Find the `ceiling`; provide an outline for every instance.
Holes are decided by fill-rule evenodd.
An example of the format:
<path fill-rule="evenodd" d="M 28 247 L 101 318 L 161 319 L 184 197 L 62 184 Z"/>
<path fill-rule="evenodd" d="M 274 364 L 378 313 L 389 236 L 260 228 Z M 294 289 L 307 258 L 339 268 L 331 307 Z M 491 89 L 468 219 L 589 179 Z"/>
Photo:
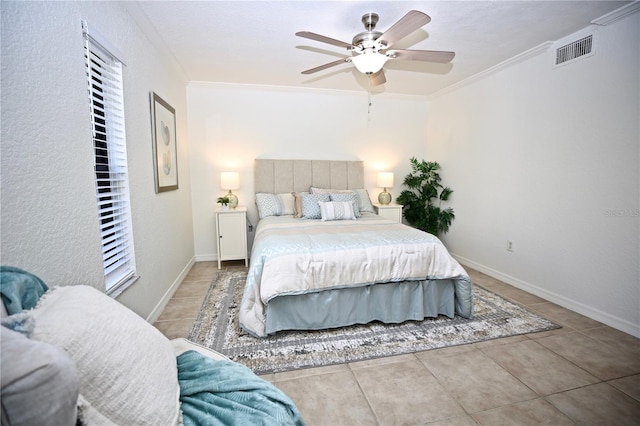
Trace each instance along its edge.
<path fill-rule="evenodd" d="M 442 64 L 389 60 L 385 66 L 386 84 L 372 88 L 374 92 L 428 95 L 489 68 L 545 42 L 558 40 L 589 25 L 591 21 L 631 2 L 627 1 L 514 1 L 495 0 L 487 1 L 141 1 L 125 4 L 152 41 L 166 45 L 190 80 L 363 91 L 368 89 L 368 78 L 358 72 L 353 64 L 347 63 L 309 75 L 301 75 L 302 71 L 348 56 L 346 49 L 295 36 L 297 31 L 309 31 L 350 43 L 354 35 L 365 30 L 360 18 L 367 12 L 376 12 L 380 18 L 376 29 L 383 32 L 410 10 L 421 10 L 432 18 L 431 22 L 395 44 L 394 49 L 455 50 L 456 56 L 450 64 Z"/>

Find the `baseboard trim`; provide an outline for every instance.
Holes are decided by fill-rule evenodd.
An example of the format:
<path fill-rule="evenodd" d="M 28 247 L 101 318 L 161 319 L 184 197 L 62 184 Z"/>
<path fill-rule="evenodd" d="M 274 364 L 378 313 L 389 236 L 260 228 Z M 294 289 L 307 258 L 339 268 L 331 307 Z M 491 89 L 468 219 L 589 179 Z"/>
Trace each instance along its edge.
<path fill-rule="evenodd" d="M 192 257 L 187 264 L 180 273 L 151 312 L 145 320 L 151 324 L 152 324 L 157 320 L 169 302 L 172 297 L 179 287 L 184 280 L 191 269 L 195 262 L 195 257 Z"/>
<path fill-rule="evenodd" d="M 195 257 L 195 261 L 197 262 L 210 261 L 217 261 L 217 254 L 215 253 L 213 253 L 211 254 L 196 255 Z"/>
<path fill-rule="evenodd" d="M 631 335 L 640 338 L 640 326 L 590 306 L 575 301 L 562 295 L 552 292 L 528 282 L 509 275 L 464 257 L 451 253 L 452 256 L 460 263 L 513 286 L 578 313 L 605 324 Z"/>

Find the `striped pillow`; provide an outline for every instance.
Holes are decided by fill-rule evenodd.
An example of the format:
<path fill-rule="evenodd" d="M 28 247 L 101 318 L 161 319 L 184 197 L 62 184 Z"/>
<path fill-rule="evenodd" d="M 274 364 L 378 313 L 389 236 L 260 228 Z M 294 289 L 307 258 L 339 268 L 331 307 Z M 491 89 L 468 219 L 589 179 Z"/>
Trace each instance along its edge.
<path fill-rule="evenodd" d="M 321 216 L 321 221 L 346 220 L 357 220 L 353 210 L 353 203 L 350 201 L 332 201 L 328 202 L 318 202 L 320 208 Z"/>

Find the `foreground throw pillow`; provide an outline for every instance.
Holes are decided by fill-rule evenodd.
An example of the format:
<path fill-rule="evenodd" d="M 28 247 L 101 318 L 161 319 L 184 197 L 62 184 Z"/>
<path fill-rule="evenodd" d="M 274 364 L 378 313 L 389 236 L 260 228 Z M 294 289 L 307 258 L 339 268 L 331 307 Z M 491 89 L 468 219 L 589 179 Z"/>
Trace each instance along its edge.
<path fill-rule="evenodd" d="M 179 423 L 180 415 L 176 359 L 171 343 L 155 328 L 132 311 L 98 290 L 87 286 L 68 286 L 54 288 L 45 293 L 32 313 L 35 323 L 33 338 L 56 346 L 65 350 L 75 363 L 80 377 L 80 393 L 85 400 L 106 419 L 118 425 L 174 425 Z"/>

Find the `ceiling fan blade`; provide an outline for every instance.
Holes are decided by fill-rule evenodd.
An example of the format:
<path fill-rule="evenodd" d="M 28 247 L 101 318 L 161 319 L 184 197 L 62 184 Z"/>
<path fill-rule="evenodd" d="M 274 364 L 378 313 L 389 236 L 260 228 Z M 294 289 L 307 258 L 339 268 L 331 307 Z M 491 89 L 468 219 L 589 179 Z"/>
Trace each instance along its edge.
<path fill-rule="evenodd" d="M 328 37 L 317 34 L 312 32 L 304 31 L 296 32 L 295 35 L 301 37 L 330 44 L 348 49 L 349 50 L 353 48 L 352 44 L 348 43 Z"/>
<path fill-rule="evenodd" d="M 379 69 L 381 70 L 371 75 L 370 76 L 370 82 L 372 86 L 375 86 L 380 85 L 386 83 L 386 78 L 385 76 L 384 69 Z"/>
<path fill-rule="evenodd" d="M 383 43 L 388 47 L 405 37 L 416 30 L 430 22 L 431 18 L 426 14 L 419 11 L 413 10 L 410 11 L 402 18 L 393 25 L 379 37 L 375 40 Z"/>
<path fill-rule="evenodd" d="M 302 74 L 312 74 L 319 71 L 338 65 L 344 63 L 350 62 L 350 58 L 342 58 L 337 60 L 320 66 L 303 71 Z"/>
<path fill-rule="evenodd" d="M 395 49 L 386 51 L 386 55 L 393 59 L 415 61 L 421 61 L 443 63 L 449 63 L 455 56 L 455 52 L 445 51 L 417 50 L 400 50 Z"/>

